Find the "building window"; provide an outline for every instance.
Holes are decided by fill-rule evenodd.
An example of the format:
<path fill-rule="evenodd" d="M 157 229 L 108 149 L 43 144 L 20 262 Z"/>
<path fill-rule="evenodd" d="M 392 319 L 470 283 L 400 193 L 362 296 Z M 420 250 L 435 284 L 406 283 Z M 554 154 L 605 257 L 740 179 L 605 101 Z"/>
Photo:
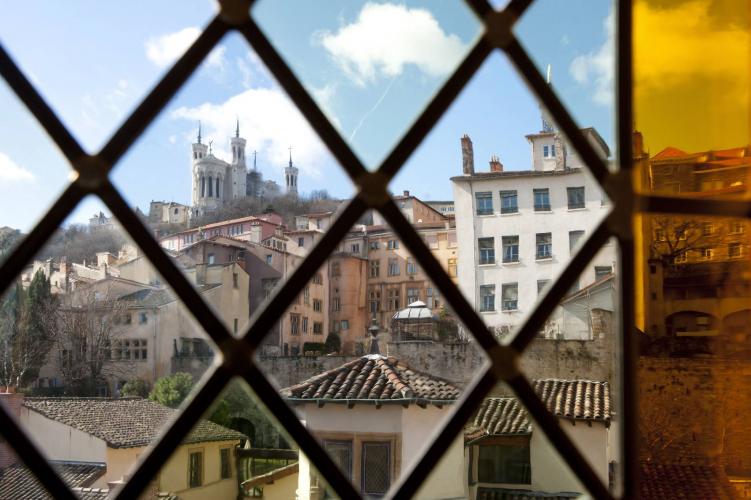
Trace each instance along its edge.
<path fill-rule="evenodd" d="M 412 257 L 407 257 L 406 271 L 408 275 L 412 275 L 417 274 L 417 265 Z"/>
<path fill-rule="evenodd" d="M 449 258 L 448 261 L 448 271 L 449 277 L 456 278 L 458 275 L 457 258 Z"/>
<path fill-rule="evenodd" d="M 390 250 L 398 249 L 399 248 L 399 244 L 398 240 L 388 240 L 387 247 Z"/>
<path fill-rule="evenodd" d="M 314 322 L 313 325 L 313 334 L 318 335 L 322 334 L 323 332 L 323 323 L 321 322 Z"/>
<path fill-rule="evenodd" d="M 419 289 L 417 288 L 407 288 L 407 304 L 408 306 L 414 302 L 420 300 L 419 293 Z"/>
<path fill-rule="evenodd" d="M 237 334 L 238 330 L 238 319 L 236 318 L 234 318 L 233 323 L 233 333 Z"/>
<path fill-rule="evenodd" d="M 569 244 L 570 252 L 573 254 L 585 232 L 581 230 L 574 231 L 569 231 Z"/>
<path fill-rule="evenodd" d="M 730 233 L 733 234 L 740 234 L 744 233 L 745 227 L 743 222 L 738 220 L 734 220 L 730 222 Z"/>
<path fill-rule="evenodd" d="M 531 484 L 531 468 L 529 443 L 525 445 L 480 445 L 478 460 L 478 482 L 485 483 L 524 484 Z"/>
<path fill-rule="evenodd" d="M 308 333 L 308 318 L 309 317 L 305 316 L 303 317 L 302 318 L 302 334 L 304 335 Z"/>
<path fill-rule="evenodd" d="M 552 258 L 552 237 L 551 233 L 536 233 L 536 259 L 538 260 Z"/>
<path fill-rule="evenodd" d="M 131 360 L 146 361 L 148 358 L 148 339 L 117 339 L 112 341 L 111 350 L 110 359 L 117 361 L 124 361 Z"/>
<path fill-rule="evenodd" d="M 517 310 L 518 308 L 518 283 L 510 283 L 508 284 L 502 284 L 502 310 L 506 311 Z"/>
<path fill-rule="evenodd" d="M 439 249 L 438 235 L 435 234 L 425 235 L 425 239 L 427 246 L 431 249 Z"/>
<path fill-rule="evenodd" d="M 389 289 L 388 292 L 388 304 L 389 310 L 398 310 L 400 307 L 400 302 L 399 297 L 400 293 L 399 289 Z"/>
<path fill-rule="evenodd" d="M 369 275 L 371 278 L 375 278 L 379 276 L 380 266 L 380 260 L 377 259 L 369 261 Z"/>
<path fill-rule="evenodd" d="M 203 484 L 203 451 L 195 451 L 189 453 L 189 462 L 188 466 L 189 486 L 191 488 L 198 487 Z"/>
<path fill-rule="evenodd" d="M 139 314 L 139 324 L 147 324 L 148 322 L 148 313 L 146 312 L 142 312 L 140 313 Z"/>
<path fill-rule="evenodd" d="M 475 194 L 476 200 L 476 213 L 478 216 L 489 215 L 493 215 L 492 192 L 479 192 Z"/>
<path fill-rule="evenodd" d="M 358 244 L 352 244 L 351 247 L 351 253 L 355 254 L 359 254 L 360 252 L 360 245 Z"/>
<path fill-rule="evenodd" d="M 388 490 L 390 486 L 391 472 L 391 442 L 362 442 L 362 462 L 361 466 L 362 482 L 362 493 L 366 495 L 383 496 Z"/>
<path fill-rule="evenodd" d="M 323 447 L 324 449 L 332 460 L 339 468 L 344 475 L 351 480 L 352 478 L 352 440 L 323 440 Z"/>
<path fill-rule="evenodd" d="M 322 310 L 322 300 L 318 299 L 313 299 L 313 310 L 316 312 L 321 312 Z"/>
<path fill-rule="evenodd" d="M 271 254 L 267 254 L 266 257 L 266 264 L 268 265 L 272 265 L 273 257 L 273 255 Z"/>
<path fill-rule="evenodd" d="M 500 191 L 501 209 L 502 214 L 514 213 L 518 213 L 518 196 L 516 190 L 508 190 L 504 191 Z"/>
<path fill-rule="evenodd" d="M 712 260 L 714 255 L 713 249 L 711 248 L 701 248 L 698 250 L 699 258 L 702 260 Z"/>
<path fill-rule="evenodd" d="M 312 282 L 313 282 L 313 284 L 319 285 L 323 284 L 322 273 L 318 272 L 314 275 Z"/>
<path fill-rule="evenodd" d="M 741 257 L 743 253 L 742 251 L 743 249 L 740 243 L 736 242 L 733 242 L 728 244 L 728 255 L 730 258 L 734 258 Z"/>
<path fill-rule="evenodd" d="M 369 293 L 369 307 L 371 315 L 375 315 L 380 309 L 380 291 L 376 290 L 371 290 Z"/>
<path fill-rule="evenodd" d="M 391 276 L 395 276 L 400 274 L 400 271 L 399 260 L 395 258 L 391 259 L 388 259 L 388 275 Z"/>
<path fill-rule="evenodd" d="M 337 311 L 341 310 L 341 305 L 340 298 L 338 297 L 334 297 L 332 301 L 332 310 Z"/>
<path fill-rule="evenodd" d="M 555 157 L 555 145 L 544 145 L 543 148 L 543 157 L 546 158 L 550 158 Z"/>
<path fill-rule="evenodd" d="M 341 330 L 348 330 L 349 328 L 349 324 L 348 320 L 344 319 L 346 320 L 341 320 Z"/>
<path fill-rule="evenodd" d="M 494 264 L 495 260 L 494 251 L 494 237 L 487 237 L 485 238 L 478 238 L 479 258 L 479 265 Z"/>
<path fill-rule="evenodd" d="M 568 210 L 575 209 L 585 208 L 585 201 L 584 186 L 580 187 L 568 187 L 567 190 Z"/>
<path fill-rule="evenodd" d="M 539 296 L 548 285 L 550 280 L 537 280 L 537 292 Z"/>
<path fill-rule="evenodd" d="M 338 262 L 332 262 L 331 265 L 331 275 L 334 276 L 340 276 L 340 263 Z"/>
<path fill-rule="evenodd" d="M 666 241 L 666 238 L 665 231 L 661 229 L 655 229 L 654 234 L 654 239 L 657 241 L 662 242 Z"/>
<path fill-rule="evenodd" d="M 704 222 L 702 225 L 702 235 L 705 236 L 710 236 L 714 234 L 715 232 L 715 227 L 713 223 L 709 222 Z"/>
<path fill-rule="evenodd" d="M 304 247 L 304 243 L 305 241 L 304 237 L 298 237 L 298 246 L 300 247 Z"/>
<path fill-rule="evenodd" d="M 550 211 L 551 209 L 549 195 L 549 189 L 545 188 L 541 189 L 533 189 L 534 207 L 534 211 Z"/>
<path fill-rule="evenodd" d="M 238 273 L 233 273 L 233 288 L 237 289 L 239 286 L 239 277 Z"/>
<path fill-rule="evenodd" d="M 504 263 L 510 263 L 519 261 L 519 236 L 503 236 L 502 239 L 503 254 L 502 257 Z"/>
<path fill-rule="evenodd" d="M 612 266 L 595 266 L 594 271 L 595 269 L 595 280 L 598 280 L 603 278 L 612 274 L 613 272 Z"/>
<path fill-rule="evenodd" d="M 290 314 L 290 331 L 291 335 L 295 335 L 295 336 L 300 334 L 299 330 L 300 328 L 300 315 L 298 314 Z"/>
<path fill-rule="evenodd" d="M 372 250 L 377 250 L 379 247 L 379 242 L 377 241 L 373 241 L 369 242 L 369 249 Z"/>
<path fill-rule="evenodd" d="M 426 289 L 426 304 L 428 308 L 433 309 L 439 307 L 438 295 L 438 291 L 433 289 L 431 286 Z"/>
<path fill-rule="evenodd" d="M 673 261 L 675 263 L 685 263 L 687 260 L 687 252 L 685 251 L 680 251 L 674 256 Z"/>
<path fill-rule="evenodd" d="M 221 448 L 220 451 L 220 471 L 221 479 L 226 479 L 230 478 L 232 474 L 230 456 L 231 448 Z"/>
<path fill-rule="evenodd" d="M 480 312 L 495 311 L 495 285 L 480 285 Z"/>
<path fill-rule="evenodd" d="M 306 306 L 310 304 L 310 291 L 309 286 L 306 286 L 303 291 L 303 302 Z"/>

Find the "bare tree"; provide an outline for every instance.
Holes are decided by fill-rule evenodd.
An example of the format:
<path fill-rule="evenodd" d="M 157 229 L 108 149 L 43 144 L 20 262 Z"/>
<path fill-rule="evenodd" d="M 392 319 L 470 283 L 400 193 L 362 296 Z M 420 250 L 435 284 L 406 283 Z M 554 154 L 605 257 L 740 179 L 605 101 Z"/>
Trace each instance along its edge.
<path fill-rule="evenodd" d="M 725 227 L 727 223 L 725 220 L 701 220 L 676 216 L 660 216 L 651 216 L 651 224 L 653 232 L 651 240 L 651 247 L 652 257 L 661 259 L 665 264 L 672 264 L 688 256 L 690 252 L 695 251 L 699 252 L 705 249 L 715 248 L 721 245 L 727 233 Z"/>
<path fill-rule="evenodd" d="M 91 395 L 96 394 L 98 387 L 106 382 L 105 375 L 116 375 L 116 366 L 112 362 L 113 349 L 118 349 L 123 335 L 130 323 L 127 302 L 99 291 L 89 290 L 82 296 L 78 296 L 74 304 L 63 305 L 56 311 L 54 341 L 59 357 L 59 368 L 66 387 L 77 393 Z"/>

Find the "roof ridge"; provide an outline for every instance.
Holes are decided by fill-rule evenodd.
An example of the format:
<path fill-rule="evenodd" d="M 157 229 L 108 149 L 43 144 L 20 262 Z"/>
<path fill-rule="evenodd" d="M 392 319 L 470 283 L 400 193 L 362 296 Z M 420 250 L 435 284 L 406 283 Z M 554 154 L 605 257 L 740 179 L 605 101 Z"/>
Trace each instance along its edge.
<path fill-rule="evenodd" d="M 390 382 L 391 382 L 395 389 L 395 393 L 404 398 L 410 398 L 414 396 L 414 391 L 412 387 L 404 381 L 396 369 L 388 362 L 394 362 L 397 367 L 399 362 L 393 357 L 388 357 L 390 358 L 376 360 L 375 363 Z M 394 398 L 394 394 L 390 397 Z"/>

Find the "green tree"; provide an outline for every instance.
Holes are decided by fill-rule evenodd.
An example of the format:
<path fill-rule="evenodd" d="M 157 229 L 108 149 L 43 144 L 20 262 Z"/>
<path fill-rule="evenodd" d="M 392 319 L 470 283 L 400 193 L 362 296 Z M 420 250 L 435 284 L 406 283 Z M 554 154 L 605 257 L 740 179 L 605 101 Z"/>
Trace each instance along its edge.
<path fill-rule="evenodd" d="M 22 387 L 38 376 L 39 370 L 45 361 L 53 341 L 54 319 L 57 301 L 50 291 L 50 283 L 40 269 L 34 276 L 27 292 L 18 284 L 4 296 L 0 305 L 0 384 L 17 387 Z"/>
<path fill-rule="evenodd" d="M 121 397 L 139 397 L 146 398 L 149 394 L 149 385 L 145 380 L 141 379 L 134 379 L 129 381 L 122 387 L 121 392 Z"/>
<path fill-rule="evenodd" d="M 171 408 L 177 408 L 192 390 L 193 384 L 193 377 L 189 373 L 179 372 L 172 375 L 160 378 L 154 385 L 153 389 L 149 395 L 149 399 L 156 402 Z"/>
<path fill-rule="evenodd" d="M 338 333 L 332 332 L 328 334 L 328 335 L 325 341 L 325 345 L 324 349 L 325 353 L 335 353 L 341 351 L 341 339 Z"/>

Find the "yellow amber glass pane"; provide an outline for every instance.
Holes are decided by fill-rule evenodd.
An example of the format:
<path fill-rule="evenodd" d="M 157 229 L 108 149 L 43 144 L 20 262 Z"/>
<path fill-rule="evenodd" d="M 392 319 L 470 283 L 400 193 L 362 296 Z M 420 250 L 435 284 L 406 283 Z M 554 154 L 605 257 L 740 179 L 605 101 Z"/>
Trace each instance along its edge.
<path fill-rule="evenodd" d="M 736 0 L 636 0 L 634 4 L 634 77 L 635 155 L 643 161 L 638 163 L 645 174 L 639 187 L 649 191 L 674 194 L 702 193 L 706 196 L 742 195 L 746 193 L 751 167 L 749 145 L 749 93 L 751 89 L 750 3 Z"/>
<path fill-rule="evenodd" d="M 640 354 L 638 362 L 640 456 L 643 475 L 641 490 L 644 497 L 653 497 L 669 483 L 676 488 L 670 495 L 680 496 L 683 490 L 708 498 L 728 498 L 747 495 L 751 481 L 751 443 L 748 436 L 751 397 L 746 389 L 751 378 L 751 284 L 749 270 L 749 221 L 745 219 L 663 214 L 643 214 L 636 222 L 637 242 L 637 320 Z"/>

